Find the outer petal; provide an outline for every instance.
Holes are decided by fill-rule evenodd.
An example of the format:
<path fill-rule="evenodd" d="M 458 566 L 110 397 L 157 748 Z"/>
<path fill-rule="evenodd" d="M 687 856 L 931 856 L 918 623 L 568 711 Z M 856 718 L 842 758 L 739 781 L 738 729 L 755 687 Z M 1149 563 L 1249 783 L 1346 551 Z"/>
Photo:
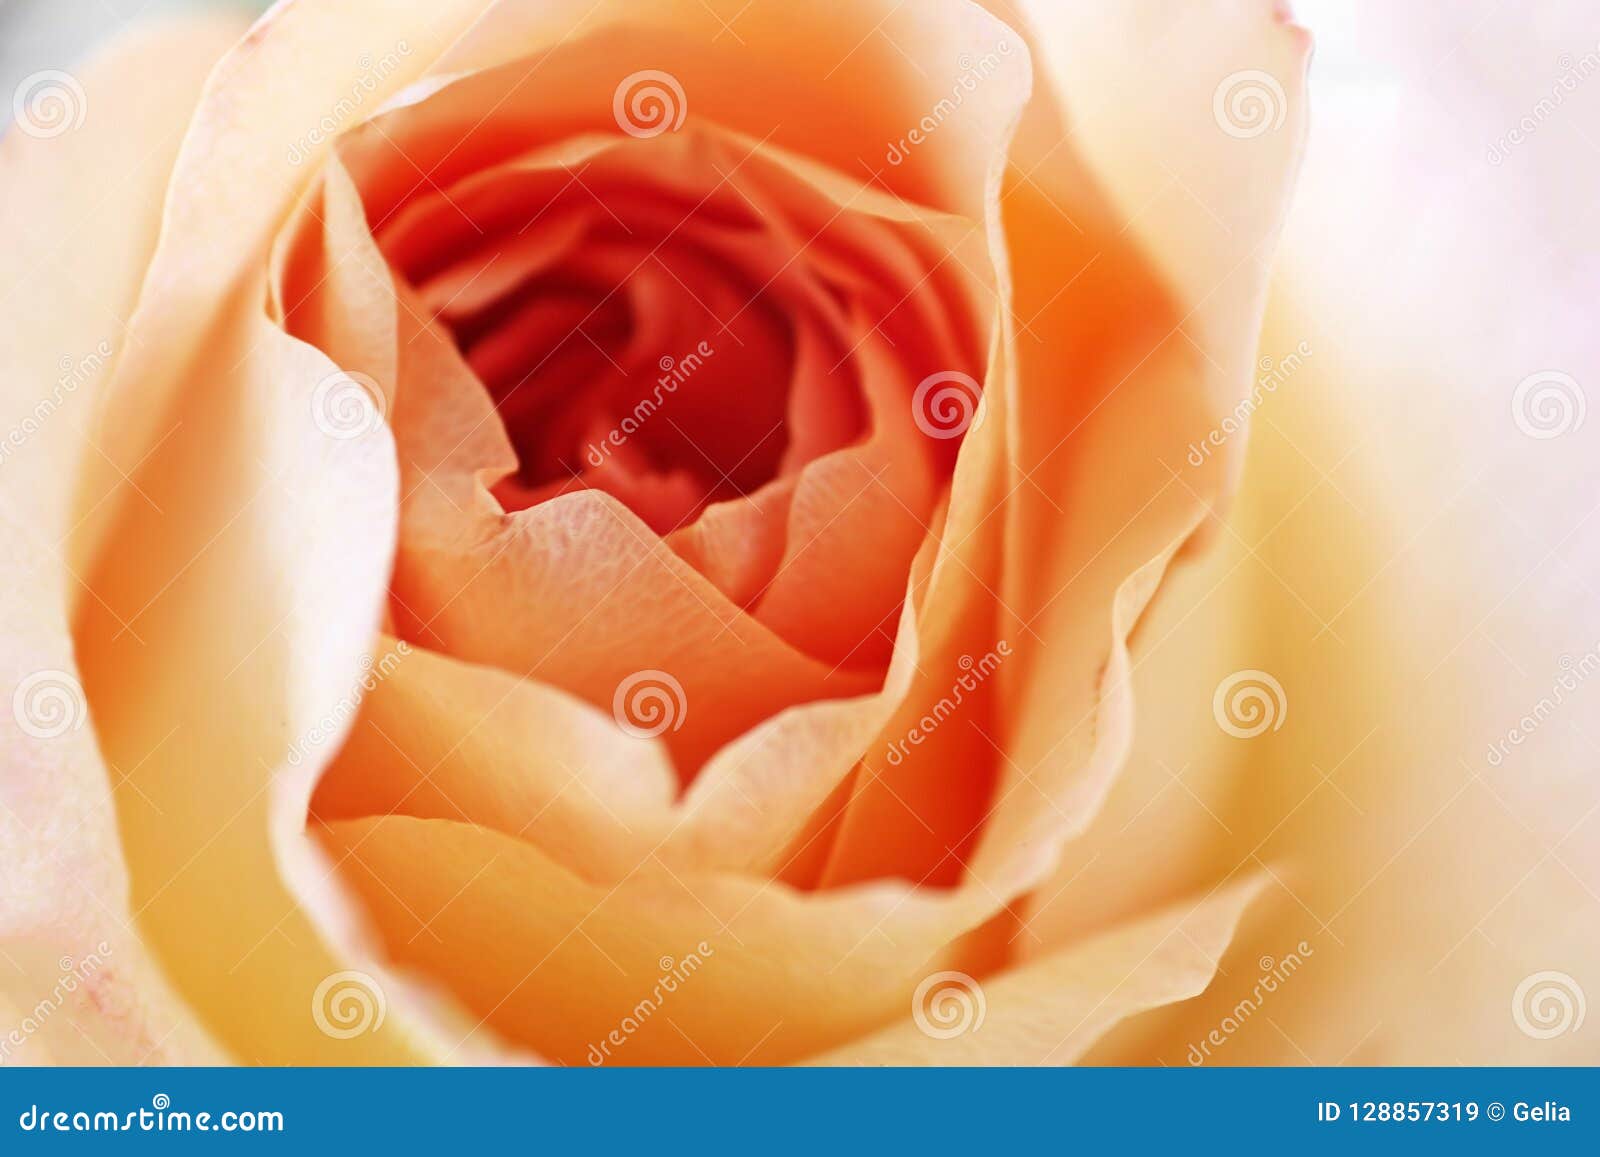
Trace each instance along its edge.
<path fill-rule="evenodd" d="M 1135 689 L 1167 727 L 1144 729 L 1127 777 L 1108 802 L 1104 834 L 1075 845 L 1030 923 L 1039 950 L 1171 890 L 1239 864 L 1268 863 L 1277 878 L 1278 902 L 1249 922 L 1205 997 L 1106 1042 L 1095 1060 L 1222 1064 L 1594 1064 L 1594 1002 L 1600 987 L 1600 804 L 1594 772 L 1600 596 L 1595 589 L 1600 433 L 1591 411 L 1600 352 L 1590 320 L 1600 267 L 1590 190 L 1600 172 L 1588 136 L 1600 103 L 1592 10 L 1586 5 L 1544 5 L 1539 12 L 1297 4 L 1318 35 L 1319 124 L 1286 241 L 1285 271 L 1259 353 L 1280 368 L 1298 348 L 1310 352 L 1261 395 L 1238 514 L 1213 557 L 1183 577 L 1149 623 Z M 1211 717 L 1214 688 L 1242 668 L 1268 671 L 1284 689 L 1281 728 L 1247 740 L 1225 733 Z M 1545 370 L 1551 391 L 1537 408 L 1518 385 Z M 1155 842 L 1164 850 L 1158 867 L 1136 853 Z M 1305 965 L 1275 985 L 1291 952 Z"/>
<path fill-rule="evenodd" d="M 242 23 L 221 17 L 148 28 L 74 75 L 79 92 L 65 87 L 61 135 L 30 135 L 29 126 L 12 124 L 0 142 L 0 297 L 7 320 L 0 356 L 0 555 L 5 570 L 0 611 L 0 689 L 11 708 L 2 718 L 4 756 L 0 766 L 0 952 L 10 964 L 0 971 L 0 1002 L 17 1033 L 0 1044 L 6 1060 L 76 1062 L 213 1061 L 219 1054 L 170 993 L 147 954 L 127 903 L 128 884 L 109 789 L 133 770 L 97 753 L 73 655 L 69 621 L 82 581 L 63 556 L 74 522 L 73 491 L 80 464 L 102 452 L 86 435 L 116 359 L 126 354 L 125 324 L 156 238 L 165 183 L 206 71 L 243 30 Z"/>
<path fill-rule="evenodd" d="M 1251 383 L 1269 259 L 1288 203 L 1305 127 L 1304 75 L 1309 41 L 1264 3 L 1216 3 L 1174 14 L 1155 5 L 1027 5 L 1040 74 L 1059 89 L 1073 129 L 1064 135 L 1060 111 L 1047 99 L 1034 101 L 1019 136 L 1001 202 L 1015 287 L 1016 368 L 1005 514 L 1007 552 L 996 633 L 1016 650 L 993 683 L 1001 715 L 996 725 L 969 718 L 1005 754 L 990 813 L 950 817 L 935 759 L 880 777 L 878 824 L 926 834 L 930 861 L 955 853 L 992 894 L 1008 898 L 1045 880 L 1063 841 L 1089 825 L 1124 759 L 1133 732 L 1126 643 L 1173 559 L 1227 493 L 1242 443 L 1185 467 L 1188 449 L 1228 416 Z M 1215 114 L 1215 92 L 1228 77 L 1252 67 L 1275 77 L 1277 127 L 1249 140 L 1231 136 Z M 961 841 L 981 821 L 984 829 L 976 853 L 962 852 Z M 1149 64 L 1128 74 L 1127 59 Z M 885 842 L 876 829 L 862 841 Z"/>
<path fill-rule="evenodd" d="M 1075 946 L 980 984 L 957 973 L 947 998 L 955 1002 L 941 1010 L 938 988 L 930 984 L 914 998 L 913 1023 L 901 1023 L 816 1059 L 818 1064 L 980 1066 L 1073 1064 L 1103 1034 L 1126 1017 L 1196 996 L 1209 985 L 1245 907 L 1262 887 L 1264 876 L 1212 890 L 1195 902 L 1186 901 L 1102 933 Z"/>
<path fill-rule="evenodd" d="M 92 714 L 105 756 L 128 774 L 118 789 L 118 808 L 142 931 L 185 996 L 239 1057 L 264 1061 L 416 1058 L 416 1028 L 393 1014 L 378 1032 L 342 1040 L 319 1030 L 312 1003 L 322 981 L 346 963 L 327 953 L 284 878 L 294 878 L 328 921 L 349 923 L 302 831 L 314 773 L 341 731 L 382 606 L 393 542 L 396 497 L 393 442 L 382 427 L 342 440 L 318 422 L 319 387 L 338 369 L 325 355 L 287 336 L 266 317 L 266 256 L 272 236 L 312 171 L 296 162 L 326 146 L 319 126 L 361 90 L 358 112 L 425 69 L 480 9 L 477 3 L 338 3 L 304 0 L 275 7 L 213 72 L 177 162 L 162 238 L 149 269 L 99 433 L 109 461 L 85 489 L 83 521 L 69 557 L 94 561 L 75 635 Z M 360 82 L 385 53 L 397 62 L 370 93 Z"/>

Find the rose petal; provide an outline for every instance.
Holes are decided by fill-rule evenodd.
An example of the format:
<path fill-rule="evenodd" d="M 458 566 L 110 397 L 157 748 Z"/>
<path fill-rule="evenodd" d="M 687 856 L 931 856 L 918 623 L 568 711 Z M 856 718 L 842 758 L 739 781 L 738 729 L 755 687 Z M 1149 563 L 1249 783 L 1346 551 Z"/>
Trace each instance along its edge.
<path fill-rule="evenodd" d="M 775 1063 L 804 1057 L 902 1015 L 924 968 L 939 967 L 952 931 L 980 918 L 981 902 L 956 905 L 889 885 L 811 897 L 744 875 L 682 877 L 649 863 L 616 884 L 583 883 L 526 842 L 473 825 L 397 815 L 329 823 L 320 835 L 371 912 L 392 958 L 448 985 L 480 1021 L 456 1039 L 462 1048 L 513 1039 L 550 1060 L 579 1064 L 631 1015 L 645 1022 L 606 1063 Z M 635 1009 L 663 971 L 697 951 L 705 968 L 665 998 L 659 1013 L 645 1020 Z"/>
<path fill-rule="evenodd" d="M 165 981 L 132 920 L 129 889 L 109 787 L 132 769 L 97 753 L 72 648 L 69 621 L 83 592 L 63 548 L 73 525 L 78 465 L 99 452 L 86 433 L 103 395 L 158 227 L 165 182 L 208 67 L 244 31 L 239 21 L 222 16 L 149 26 L 72 75 L 79 90 L 65 90 L 63 133 L 39 138 L 22 125 L 11 125 L 0 140 L 0 290 L 6 302 L 9 338 L 0 353 L 1 421 L 9 432 L 0 459 L 0 523 L 8 596 L 0 610 L 0 684 L 7 701 L 5 762 L 0 778 L 0 950 L 11 964 L 0 978 L 7 1025 L 26 1035 L 20 1047 L 7 1040 L 4 1057 L 24 1063 L 215 1063 L 222 1055 Z"/>
<path fill-rule="evenodd" d="M 1597 447 L 1594 414 L 1575 424 L 1583 393 L 1592 408 L 1597 344 L 1585 312 L 1598 284 L 1591 236 L 1593 153 L 1585 139 L 1600 95 L 1574 71 L 1594 48 L 1591 8 L 1581 4 L 1546 5 L 1535 22 L 1506 13 L 1300 2 L 1296 8 L 1317 33 L 1317 122 L 1261 352 L 1278 363 L 1298 347 L 1311 351 L 1258 407 L 1235 531 L 1148 628 L 1160 651 L 1143 670 L 1141 691 L 1185 739 L 1180 750 L 1154 731 L 1112 824 L 1143 811 L 1127 840 L 1161 839 L 1204 804 L 1226 820 L 1172 847 L 1181 872 L 1218 871 L 1255 853 L 1291 890 L 1243 935 L 1225 963 L 1229 981 L 1152 1027 L 1148 1038 L 1094 1056 L 1214 1064 L 1592 1064 L 1600 867 L 1591 728 L 1594 688 Z M 1243 667 L 1268 669 L 1284 687 L 1288 713 L 1281 731 L 1249 741 L 1202 729 L 1216 681 Z M 1036 921 L 1040 935 L 1072 931 L 1070 911 L 1136 874 L 1125 859 L 1103 854 Z M 1315 954 L 1235 1032 L 1217 1031 L 1268 969 L 1303 943 Z M 1549 369 L 1570 375 L 1579 392 L 1556 377 L 1543 431 L 1517 402 L 1520 382 Z M 1589 1022 L 1574 1017 L 1577 993 L 1589 997 Z M 1536 993 L 1552 1017 L 1540 1031 Z M 1173 786 L 1159 758 L 1195 795 Z"/>
<path fill-rule="evenodd" d="M 1004 204 L 1015 263 L 1018 311 L 1028 324 L 1018 343 L 1021 400 L 1015 499 L 1009 508 L 1004 635 L 1020 635 L 1019 660 L 999 675 L 1009 737 L 1001 790 L 1008 799 L 991 818 L 972 870 L 1004 896 L 1020 877 L 1039 881 L 1062 834 L 1081 830 L 1093 815 L 1125 754 L 1131 730 L 1125 640 L 1154 592 L 1169 559 L 1213 512 L 1237 471 L 1236 446 L 1180 479 L 1186 454 L 1244 395 L 1254 377 L 1255 339 L 1265 295 L 1265 266 L 1283 217 L 1304 131 L 1303 80 L 1309 46 L 1301 30 L 1280 23 L 1268 3 L 1186 10 L 1178 31 L 1135 6 L 1113 17 L 1097 8 L 1097 54 L 1124 36 L 1126 54 L 1165 50 L 1117 110 L 1129 120 L 1115 131 L 1091 115 L 1081 123 L 1087 159 L 1108 187 L 1111 203 L 1098 206 L 1075 176 L 1065 149 L 1037 160 L 1021 153 Z M 1276 131 L 1247 141 L 1230 138 L 1214 119 L 1212 98 L 1221 79 L 1247 67 L 1264 69 L 1279 81 L 1283 122 Z M 1060 5 L 1034 15 L 1070 109 L 1094 107 L 1078 86 L 1117 54 L 1090 57 L 1065 22 L 1080 10 Z M 1144 241 L 1172 297 L 1157 295 L 1118 236 L 1123 224 Z M 1072 395 L 1050 387 L 1064 371 L 1082 376 Z M 1044 567 L 1023 565 L 1023 549 L 1051 560 Z M 1136 156 L 1122 144 L 1133 136 L 1150 145 Z M 1043 810 L 1030 798 L 1037 790 L 1056 804 Z M 1162 195 L 1152 204 L 1144 181 L 1156 181 Z"/>
<path fill-rule="evenodd" d="M 1195 902 L 1184 901 L 980 983 L 958 972 L 951 978 L 947 1006 L 941 1007 L 937 986 L 914 995 L 913 1012 L 922 1019 L 900 1023 L 815 1059 L 812 1063 L 834 1065 L 1044 1066 L 1072 1064 L 1118 1022 L 1151 1009 L 1191 999 L 1210 986 L 1243 912 L 1261 890 L 1264 875 L 1214 889 Z"/>
<path fill-rule="evenodd" d="M 418 1031 L 395 1015 L 381 1033 L 340 1042 L 318 1030 L 310 1005 L 318 983 L 344 963 L 327 954 L 283 880 L 303 874 L 313 903 L 337 906 L 325 882 L 319 892 L 301 831 L 314 767 L 285 773 L 286 756 L 352 688 L 381 605 L 392 541 L 395 496 L 392 443 L 382 430 L 344 441 L 321 432 L 313 421 L 317 386 L 337 370 L 327 357 L 286 336 L 263 315 L 265 252 L 310 171 L 294 164 L 295 145 L 363 79 L 357 44 L 405 47 L 373 98 L 415 76 L 476 12 L 476 3 L 430 4 L 426 13 L 384 5 L 303 0 L 275 8 L 214 70 L 177 162 L 164 233 L 151 264 L 102 427 L 110 460 L 87 493 L 106 494 L 125 470 L 135 479 L 78 531 L 77 554 L 98 559 L 76 641 L 103 752 L 128 774 L 117 804 L 142 929 L 176 984 L 220 1039 L 254 1060 L 417 1056 Z"/>

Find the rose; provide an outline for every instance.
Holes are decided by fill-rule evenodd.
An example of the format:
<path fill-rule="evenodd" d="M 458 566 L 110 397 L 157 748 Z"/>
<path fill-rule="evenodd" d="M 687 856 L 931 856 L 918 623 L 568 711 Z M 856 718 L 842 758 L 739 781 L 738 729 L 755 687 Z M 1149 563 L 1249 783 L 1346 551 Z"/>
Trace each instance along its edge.
<path fill-rule="evenodd" d="M 543 1054 L 582 1063 L 746 1059 L 1068 1062 L 1132 1012 L 1160 1008 L 1097 1045 L 1095 1059 L 1279 1062 L 1583 1056 L 1581 1036 L 1518 1033 L 1506 1003 L 1541 974 L 1586 983 L 1569 942 L 1517 924 L 1518 971 L 1504 976 L 1503 915 L 1527 912 L 1539 865 L 1580 866 L 1565 791 L 1522 757 L 1516 782 L 1457 776 L 1461 702 L 1502 729 L 1528 706 L 1450 658 L 1457 622 L 1492 624 L 1538 575 L 1511 551 L 1447 565 L 1449 600 L 1381 514 L 1427 527 L 1459 500 L 1472 454 L 1427 461 L 1379 493 L 1370 431 L 1424 445 L 1477 380 L 1502 412 L 1517 382 L 1555 366 L 1582 389 L 1581 359 L 1487 371 L 1481 342 L 1464 346 L 1444 405 L 1424 371 L 1400 400 L 1391 384 L 1408 344 L 1349 313 L 1414 236 L 1402 190 L 1480 188 L 1472 172 L 1412 172 L 1413 137 L 1373 164 L 1386 131 L 1446 142 L 1460 126 L 1429 120 L 1443 69 L 1429 71 L 1393 125 L 1337 102 L 1319 195 L 1299 218 L 1296 288 L 1255 351 L 1253 314 L 1302 114 L 1296 36 L 1252 8 L 1146 19 L 1093 6 L 994 7 L 1007 32 L 953 3 L 921 18 L 830 13 L 838 54 L 798 84 L 806 107 L 773 136 L 800 189 L 878 187 L 910 209 L 950 195 L 990 227 L 965 273 L 1011 272 L 1015 364 L 916 371 L 922 333 L 872 373 L 936 403 L 910 425 L 954 460 L 896 637 L 940 644 L 872 671 L 870 691 L 765 715 L 722 763 L 696 758 L 760 684 L 675 662 L 597 677 L 626 641 L 591 635 L 526 681 L 492 656 L 538 626 L 508 603 L 429 589 L 454 525 L 434 486 L 462 484 L 399 369 L 437 355 L 424 383 L 449 385 L 453 346 L 422 333 L 429 308 L 368 311 L 389 255 L 359 242 L 373 197 L 446 194 L 499 160 L 487 140 L 404 138 L 451 173 L 384 160 L 382 130 L 496 122 L 490 79 L 413 89 L 481 5 L 431 5 L 427 15 L 301 2 L 278 12 L 204 76 L 242 31 L 222 22 L 151 31 L 48 92 L 66 114 L 9 133 L 0 149 L 0 289 L 15 320 L 4 344 L 0 509 L 9 558 L 0 665 L 14 721 L 0 769 L 1 1010 L 15 1010 L 0 1056 L 73 1060 L 409 1060 Z M 582 101 L 605 133 L 673 148 L 705 112 L 770 113 L 814 29 L 718 8 L 725 26 L 659 6 L 633 18 L 682 31 L 693 56 L 737 32 L 759 78 L 732 97 L 652 52 Z M 744 344 L 695 340 L 659 352 L 650 390 L 576 448 L 600 472 Z M 712 609 L 725 609 L 762 511 L 739 507 L 744 520 L 672 544 Z M 565 29 L 548 6 L 505 6 L 452 50 L 466 70 Z M 1190 521 L 1218 508 L 1250 423 L 1258 427 L 1244 501 L 1215 545 L 1153 589 Z M 814 592 L 838 622 L 790 618 L 779 638 L 820 648 L 870 606 L 872 567 L 835 550 L 845 593 Z M 1455 247 L 1386 282 L 1402 319 L 1447 293 Z M 1550 319 L 1536 258 L 1494 243 L 1496 277 L 1524 276 L 1529 330 Z M 1572 428 L 1533 443 L 1509 420 L 1505 432 L 1548 464 L 1596 460 Z M 630 618 L 616 597 L 585 610 L 632 627 L 676 609 L 670 576 Z M 1529 670 L 1566 645 L 1553 614 L 1509 647 Z M 1522 815 L 1553 809 L 1561 838 L 1529 873 Z M 832 115 L 835 90 L 905 93 L 883 113 Z M 850 724 L 903 685 L 896 717 L 859 744 Z M 1008 149 L 996 127 L 1030 65 L 1036 83 Z M 1551 726 L 1535 738 L 1550 769 L 1582 756 Z M 861 756 L 820 806 L 815 766 Z M 897 540 L 873 517 L 871 562 L 889 574 Z M 539 537 L 534 554 L 604 537 L 591 526 Z M 390 367 L 373 329 L 413 324 Z M 609 172 L 567 155 L 573 193 Z M 106 964 L 68 987 L 66 962 L 94 951 Z M 1548 485 L 1517 526 L 1546 526 Z M 998 215 L 982 192 L 1005 156 Z M 542 64 L 501 78 L 537 87 Z M 1003 612 L 967 622 L 986 594 Z M 1345 430 L 1338 405 L 1370 408 Z"/>
<path fill-rule="evenodd" d="M 17 231 L 5 283 L 32 277 L 8 379 L 27 399 L 62 355 L 109 339 L 116 355 L 6 466 L 20 607 L 5 630 L 11 671 L 58 670 L 79 683 L 93 728 L 26 740 L 8 758 L 7 862 L 27 895 L 65 894 L 11 919 L 7 935 L 44 944 L 117 923 L 117 969 L 96 974 L 119 1018 L 97 1026 L 119 1056 L 191 1057 L 208 1046 L 251 1060 L 459 1059 L 503 1049 L 574 1062 L 1073 1060 L 1122 1017 L 1203 988 L 1259 878 L 1219 876 L 1189 896 L 1059 940 L 1018 932 L 1066 841 L 1092 822 L 1130 740 L 1128 635 L 1176 553 L 1207 528 L 1238 464 L 1225 448 L 1191 471 L 1183 455 L 1249 388 L 1263 280 L 1300 139 L 1305 38 L 1266 11 L 1198 13 L 1183 66 L 1149 78 L 1168 98 L 1143 143 L 1175 166 L 1219 231 L 1179 203 L 1130 217 L 1148 171 L 1091 128 L 1081 156 L 1051 86 L 1074 49 L 1052 15 L 997 17 L 955 0 L 913 14 L 876 2 L 811 16 L 780 6 L 297 3 L 278 6 L 199 79 L 232 34 L 213 22 L 149 34 L 80 75 L 90 116 L 59 138 L 7 135 Z M 1277 79 L 1275 125 L 1247 143 L 1215 130 L 1216 79 L 1250 66 Z M 43 855 L 29 816 L 57 816 L 56 857 Z M 173 86 L 158 98 L 129 82 L 158 63 Z M 906 139 L 896 165 L 879 165 L 883 142 Z"/>
<path fill-rule="evenodd" d="M 1314 451 L 1329 415 L 1306 399 L 1330 374 L 1314 333 L 1305 389 L 1265 390 L 1255 342 L 1263 278 L 1302 124 L 1303 39 L 1262 11 L 1198 10 L 1164 35 L 1163 67 L 1114 73 L 1154 52 L 1148 20 L 1051 6 L 989 18 L 955 2 L 913 16 L 866 3 L 816 18 L 666 4 L 583 15 L 553 6 L 299 4 L 281 7 L 203 76 L 237 32 L 214 23 L 151 33 L 80 75 L 87 116 L 62 134 L 6 134 L 7 428 L 25 431 L 6 458 L 6 690 L 59 686 L 68 726 L 15 698 L 6 767 L 4 937 L 27 946 L 23 1006 L 61 954 L 104 939 L 116 948 L 91 982 L 115 1016 L 80 1015 L 103 1051 L 122 1058 L 460 1059 L 508 1046 L 536 1057 L 605 1060 L 1073 1060 L 1121 1018 L 1205 988 L 1245 902 L 1262 881 L 1337 949 L 1404 841 L 1351 853 L 1346 823 L 1252 828 L 1353 877 L 1329 903 L 1271 866 L 1281 848 L 1205 850 L 1240 820 L 1191 814 L 1160 857 L 1117 820 L 1168 823 L 1193 791 L 1213 811 L 1279 739 L 1335 777 L 1358 734 L 1307 746 L 1303 690 L 1330 673 L 1307 652 L 1266 664 L 1234 629 L 1220 645 L 1184 630 L 1241 560 L 1235 537 L 1271 526 L 1258 486 L 1228 534 L 1214 519 L 1233 481 L 1256 389 L 1298 409 L 1285 437 Z M 544 388 L 649 364 L 647 387 L 604 410 L 491 419 L 479 377 L 526 373 L 514 359 L 566 337 Z M 649 280 L 637 318 L 595 312 L 583 278 L 618 280 L 615 251 L 693 209 L 692 240 L 746 266 L 741 297 L 688 256 Z M 1213 721 L 1213 697 L 1236 673 L 1268 673 L 1294 708 L 1266 723 Z M 805 421 L 728 388 L 763 375 L 775 364 L 820 367 Z M 575 314 L 474 316 L 568 253 L 555 288 L 581 302 Z M 788 258 L 806 253 L 883 312 L 830 349 L 845 290 L 795 286 Z M 1223 545 L 1151 604 L 1170 560 L 1205 537 Z M 1225 586 L 1234 604 L 1314 576 L 1276 556 L 1261 587 Z M 682 293 L 712 333 L 666 328 L 659 295 Z M 508 172 L 552 208 L 537 227 L 511 214 Z M 1280 359 L 1307 339 L 1303 317 L 1272 326 L 1262 347 Z M 1135 662 L 1146 719 L 1121 793 Z M 1246 968 L 1301 941 L 1250 927 Z M 730 241 L 757 218 L 790 247 L 771 252 Z M 1124 640 L 1149 605 L 1158 636 L 1135 661 Z M 1268 442 L 1264 477 L 1291 478 L 1296 450 Z M 1161 1022 L 1178 1032 L 1209 1027 L 1204 1001 Z M 1217 755 L 1197 782 L 1166 744 Z M 841 363 L 860 374 L 860 397 L 824 389 Z M 557 497 L 562 449 L 589 488 Z M 1354 656 L 1395 655 L 1340 621 Z M 745 307 L 770 273 L 777 321 Z M 323 1009 L 316 997 L 355 984 L 362 999 Z M 1167 1055 L 1115 1037 L 1100 1055 Z M 774 539 L 801 521 L 807 553 Z M 158 59 L 171 87 L 138 85 Z"/>

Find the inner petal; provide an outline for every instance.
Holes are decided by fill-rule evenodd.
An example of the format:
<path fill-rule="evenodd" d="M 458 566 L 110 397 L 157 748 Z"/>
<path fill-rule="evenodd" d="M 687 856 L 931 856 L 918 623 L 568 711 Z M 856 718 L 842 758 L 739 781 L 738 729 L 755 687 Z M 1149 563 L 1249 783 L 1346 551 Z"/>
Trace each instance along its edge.
<path fill-rule="evenodd" d="M 970 271 L 988 268 L 986 239 L 973 221 L 923 208 L 712 126 L 650 140 L 594 135 L 535 150 L 399 204 L 381 218 L 365 203 L 374 246 L 395 276 L 399 363 L 391 405 L 404 494 L 391 607 L 395 632 L 412 643 L 554 685 L 608 712 L 620 686 L 640 672 L 667 672 L 692 706 L 680 728 L 659 735 L 686 786 L 711 755 L 760 722 L 801 705 L 859 695 L 881 684 L 899 632 L 913 555 L 937 534 L 958 441 L 927 436 L 913 410 L 919 379 L 954 369 L 977 376 L 994 328 L 993 285 Z M 286 251 L 283 268 L 310 284 L 315 270 Z M 349 174 L 363 199 L 372 174 L 358 165 Z"/>
<path fill-rule="evenodd" d="M 820 456 L 862 439 L 867 421 L 837 290 L 763 220 L 758 206 L 717 174 L 737 164 L 712 139 L 688 133 L 669 141 L 599 142 L 552 151 L 481 174 L 454 192 L 400 215 L 380 237 L 389 256 L 451 332 L 469 364 L 489 391 L 519 462 L 516 471 L 492 485 L 506 510 L 522 509 L 576 488 L 602 489 L 625 502 L 660 534 L 692 523 L 711 504 L 750 495 Z M 665 183 L 651 175 L 661 167 L 673 174 Z"/>

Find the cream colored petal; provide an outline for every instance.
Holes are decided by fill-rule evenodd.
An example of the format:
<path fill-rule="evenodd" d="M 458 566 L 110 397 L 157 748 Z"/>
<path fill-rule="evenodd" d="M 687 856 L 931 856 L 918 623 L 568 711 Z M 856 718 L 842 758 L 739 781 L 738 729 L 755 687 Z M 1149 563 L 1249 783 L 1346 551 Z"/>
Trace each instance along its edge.
<path fill-rule="evenodd" d="M 6 596 L 0 599 L 0 690 L 7 705 L 0 783 L 0 951 L 10 963 L 0 980 L 8 1037 L 0 1042 L 0 1056 L 18 1063 L 214 1062 L 222 1056 L 164 981 L 135 924 L 110 788 L 130 770 L 98 752 L 73 652 L 69 621 L 81 585 L 65 558 L 79 466 L 100 453 L 86 436 L 116 359 L 126 351 L 125 324 L 156 237 L 167 177 L 208 67 L 244 31 L 241 22 L 221 17 L 153 26 L 129 37 L 55 87 L 57 119 L 11 124 L 0 141 L 0 296 L 8 321 L 0 358 L 0 527 Z M 154 73 L 165 78 L 159 87 L 144 83 Z"/>
<path fill-rule="evenodd" d="M 1145 696 L 1193 722 L 1182 747 L 1153 734 L 1148 752 L 1181 775 L 1182 789 L 1155 763 L 1112 820 L 1148 808 L 1128 833 L 1174 831 L 1208 805 L 1233 831 L 1205 822 L 1176 851 L 1197 873 L 1256 854 L 1282 878 L 1282 895 L 1226 961 L 1230 983 L 1097 1060 L 1141 1055 L 1179 1064 L 1594 1064 L 1600 924 L 1600 812 L 1595 788 L 1596 518 L 1595 334 L 1587 316 L 1597 281 L 1590 187 L 1596 155 L 1586 139 L 1600 95 L 1577 69 L 1596 67 L 1592 12 L 1584 5 L 1545 5 L 1538 14 L 1297 4 L 1317 35 L 1318 126 L 1285 244 L 1286 266 L 1260 353 L 1280 364 L 1302 341 L 1310 352 L 1258 407 L 1236 531 L 1170 610 L 1192 615 L 1146 666 Z M 1244 666 L 1268 669 L 1284 687 L 1288 712 L 1281 731 L 1246 742 L 1201 729 L 1214 682 Z M 1063 893 L 1037 927 L 1061 933 L 1130 862 L 1104 856 Z M 1237 1027 L 1223 1021 L 1301 941 L 1315 954 Z M 1150 624 L 1157 639 L 1178 627 L 1178 617 Z"/>

